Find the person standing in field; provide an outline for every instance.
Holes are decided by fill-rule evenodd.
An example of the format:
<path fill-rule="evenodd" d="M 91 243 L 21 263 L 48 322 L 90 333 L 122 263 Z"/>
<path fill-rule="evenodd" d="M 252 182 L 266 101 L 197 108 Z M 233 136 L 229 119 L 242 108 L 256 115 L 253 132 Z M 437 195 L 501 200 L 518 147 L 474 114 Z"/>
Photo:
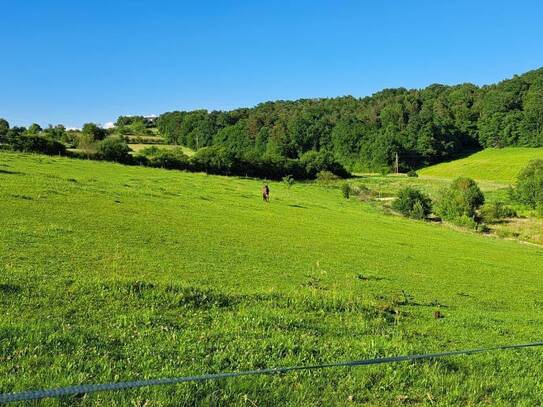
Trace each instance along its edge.
<path fill-rule="evenodd" d="M 270 193 L 268 185 L 266 184 L 262 189 L 262 195 L 263 199 L 265 202 L 269 202 L 269 193 Z"/>

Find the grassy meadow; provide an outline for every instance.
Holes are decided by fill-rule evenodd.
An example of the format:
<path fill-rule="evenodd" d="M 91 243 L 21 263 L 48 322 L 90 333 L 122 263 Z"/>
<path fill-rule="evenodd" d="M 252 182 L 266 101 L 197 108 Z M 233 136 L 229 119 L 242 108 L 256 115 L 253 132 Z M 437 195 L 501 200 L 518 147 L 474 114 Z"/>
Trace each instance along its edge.
<path fill-rule="evenodd" d="M 189 157 L 195 154 L 195 151 L 187 147 L 169 144 L 150 144 L 137 143 L 133 144 L 128 144 L 128 145 L 132 151 L 137 153 L 146 148 L 152 147 L 156 147 L 162 149 L 168 149 L 181 148 L 184 153 Z"/>
<path fill-rule="evenodd" d="M 55 157 L 0 152 L 0 393 L 77 384 L 199 374 L 451 350 L 541 340 L 543 296 L 543 249 L 386 214 L 379 208 L 352 198 L 346 201 L 338 188 L 309 183 L 284 184 L 271 181 L 271 203 L 263 203 L 260 194 L 261 180 L 223 177 Z M 404 404 L 535 405 L 543 399 L 543 349 L 537 348 L 431 361 L 327 370 L 140 389 L 47 400 L 39 405 L 134 405 L 138 406 L 201 405 L 400 405 Z M 362 178 L 355 182 L 369 183 L 378 181 Z M 444 318 L 433 318 L 438 308 Z"/>
<path fill-rule="evenodd" d="M 508 147 L 500 149 L 486 149 L 464 158 L 431 166 L 418 171 L 420 175 L 442 178 L 448 178 L 462 176 L 470 177 L 479 181 L 488 181 L 505 184 L 513 184 L 519 172 L 527 165 L 529 161 L 537 159 L 543 159 L 543 148 Z"/>

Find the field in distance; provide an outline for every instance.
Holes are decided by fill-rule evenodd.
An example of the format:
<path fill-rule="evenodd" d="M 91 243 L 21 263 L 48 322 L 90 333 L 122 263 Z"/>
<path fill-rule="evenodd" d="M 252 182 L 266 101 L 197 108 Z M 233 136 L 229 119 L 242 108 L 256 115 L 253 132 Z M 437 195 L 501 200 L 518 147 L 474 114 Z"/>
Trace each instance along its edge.
<path fill-rule="evenodd" d="M 543 148 L 533 148 L 510 147 L 499 149 L 486 149 L 464 158 L 431 166 L 418 171 L 420 175 L 447 178 L 453 178 L 459 176 L 464 176 L 483 181 L 491 181 L 506 184 L 513 184 L 519 172 L 527 165 L 529 161 L 537 159 L 543 159 Z"/>
<path fill-rule="evenodd" d="M 160 149 L 168 149 L 181 148 L 184 153 L 188 156 L 192 156 L 195 152 L 191 149 L 187 147 L 177 145 L 167 144 L 141 144 L 138 143 L 134 144 L 128 144 L 128 145 L 133 152 L 139 152 L 146 148 L 151 147 L 156 147 Z"/>
<path fill-rule="evenodd" d="M 311 183 L 270 183 L 271 203 L 263 203 L 260 195 L 261 181 L 55 157 L 0 152 L 0 329 L 0 393 L 75 384 L 166 377 L 442 351 L 541 340 L 543 284 L 543 250 L 538 248 L 384 214 L 380 209 L 354 199 L 344 200 L 339 189 Z M 318 405 L 422 403 L 455 404 L 538 404 L 543 397 L 542 349 L 530 349 L 420 362 L 255 377 L 89 395 L 50 402 L 81 405 L 285 405 Z M 444 318 L 433 317 L 438 309 Z"/>

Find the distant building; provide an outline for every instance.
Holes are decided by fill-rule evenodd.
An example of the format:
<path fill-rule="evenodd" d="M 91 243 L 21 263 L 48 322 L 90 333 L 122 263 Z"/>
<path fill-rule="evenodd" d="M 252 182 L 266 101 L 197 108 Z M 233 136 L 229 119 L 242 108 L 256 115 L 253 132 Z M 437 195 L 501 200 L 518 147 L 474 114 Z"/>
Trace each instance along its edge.
<path fill-rule="evenodd" d="M 155 124 L 158 117 L 157 115 L 146 115 L 148 116 L 143 116 L 144 119 L 147 124 L 150 124 L 154 125 Z"/>

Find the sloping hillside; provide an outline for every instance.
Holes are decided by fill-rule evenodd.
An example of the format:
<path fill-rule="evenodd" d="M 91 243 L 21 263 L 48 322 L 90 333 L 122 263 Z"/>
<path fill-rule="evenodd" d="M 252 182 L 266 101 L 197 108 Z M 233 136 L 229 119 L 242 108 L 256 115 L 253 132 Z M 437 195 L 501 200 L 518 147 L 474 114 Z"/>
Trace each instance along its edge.
<path fill-rule="evenodd" d="M 428 167 L 419 171 L 419 175 L 446 178 L 454 178 L 460 176 L 466 176 L 477 180 L 490 181 L 506 184 L 513 184 L 520 170 L 526 166 L 529 161 L 536 159 L 543 159 L 543 148 L 515 148 L 511 147 L 500 149 L 486 149 L 464 158 Z"/>
<path fill-rule="evenodd" d="M 306 183 L 291 186 L 271 182 L 271 203 L 265 204 L 260 197 L 261 181 L 118 165 L 109 163 L 0 152 L 0 392 L 73 384 L 175 376 L 288 365 L 300 365 L 379 356 L 457 349 L 541 339 L 543 284 L 543 252 L 537 248 L 387 215 L 355 199 L 344 200 L 339 190 Z M 248 400 L 257 405 L 332 405 L 352 402 L 362 404 L 424 403 L 429 400 L 442 404 L 536 404 L 543 398 L 541 350 L 535 349 L 426 362 L 257 377 L 90 395 L 62 400 L 67 404 L 96 405 L 244 405 Z M 445 318 L 433 318 L 438 308 Z"/>

